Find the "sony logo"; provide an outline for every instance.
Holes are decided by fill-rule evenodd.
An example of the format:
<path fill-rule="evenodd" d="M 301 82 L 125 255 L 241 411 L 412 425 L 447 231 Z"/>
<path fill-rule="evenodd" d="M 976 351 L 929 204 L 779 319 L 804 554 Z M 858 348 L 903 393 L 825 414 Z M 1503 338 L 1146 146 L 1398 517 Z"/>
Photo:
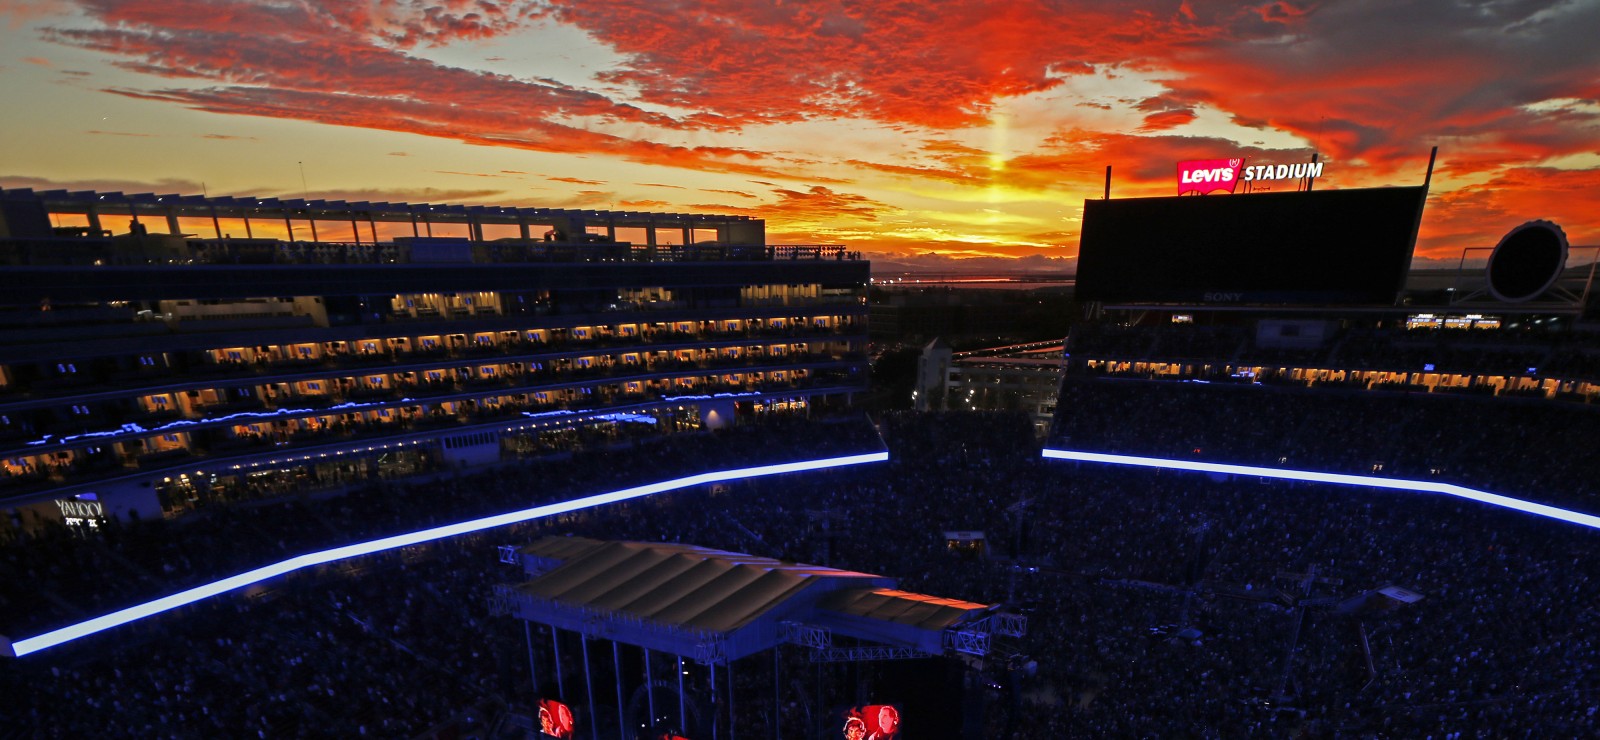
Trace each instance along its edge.
<path fill-rule="evenodd" d="M 1202 299 L 1206 301 L 1223 302 L 1230 302 L 1243 300 L 1244 295 L 1242 292 L 1205 292 Z"/>

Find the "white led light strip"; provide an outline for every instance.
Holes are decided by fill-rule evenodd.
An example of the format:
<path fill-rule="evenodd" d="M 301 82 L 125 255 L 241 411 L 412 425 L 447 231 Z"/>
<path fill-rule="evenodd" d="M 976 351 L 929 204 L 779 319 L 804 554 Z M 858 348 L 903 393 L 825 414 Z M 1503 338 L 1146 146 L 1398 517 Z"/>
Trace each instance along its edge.
<path fill-rule="evenodd" d="M 1560 508 L 1440 482 L 1250 466 L 1044 448 L 1042 455 L 1046 458 L 1121 465 L 1272 478 L 1436 493 L 1453 496 L 1593 528 L 1600 529 L 1600 516 Z"/>
<path fill-rule="evenodd" d="M 20 657 L 300 569 L 344 559 L 417 544 L 659 493 L 711 483 L 786 473 L 839 467 L 889 460 L 887 451 L 705 473 L 433 528 L 301 555 L 148 602 L 12 643 L 12 656 Z M 4 654 L 4 642 L 0 639 L 0 654 Z"/>

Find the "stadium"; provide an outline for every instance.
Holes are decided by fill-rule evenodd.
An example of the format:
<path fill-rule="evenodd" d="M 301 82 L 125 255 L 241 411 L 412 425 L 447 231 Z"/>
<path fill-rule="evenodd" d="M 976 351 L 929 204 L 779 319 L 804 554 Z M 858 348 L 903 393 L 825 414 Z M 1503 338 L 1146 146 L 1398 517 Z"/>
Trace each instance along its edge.
<path fill-rule="evenodd" d="M 1027 345 L 1028 365 L 1054 374 L 1055 400 L 1008 407 L 1000 373 L 938 371 L 915 410 L 867 406 L 865 262 L 840 248 L 766 244 L 759 228 L 735 218 L 708 225 L 666 215 L 463 212 L 440 217 L 459 237 L 380 234 L 377 222 L 421 224 L 416 208 L 385 204 L 262 204 L 275 224 L 313 209 L 353 230 L 350 243 L 225 237 L 221 218 L 255 219 L 245 204 L 132 196 L 111 211 L 171 226 L 157 250 L 147 228 L 109 236 L 83 194 L 7 194 L 8 292 L 14 337 L 4 350 L 7 424 L 33 423 L 13 436 L 1 589 L 0 738 L 107 736 L 727 738 L 1358 737 L 1580 737 L 1600 734 L 1596 466 L 1600 365 L 1592 247 L 1571 246 L 1554 223 L 1510 223 L 1501 243 L 1464 248 L 1460 269 L 1431 274 L 1409 271 L 1428 186 L 1294 191 L 1086 200 L 1073 329 L 1055 346 Z M 404 335 L 415 349 L 368 359 L 274 353 L 230 367 L 226 349 L 270 346 L 241 338 L 267 329 L 321 353 Z M 82 353 L 37 340 L 67 312 L 110 374 L 90 384 L 40 374 Z M 305 383 L 349 377 L 330 401 L 419 410 L 327 429 Z M 256 449 L 248 427 L 207 416 L 299 407 L 271 449 Z M 354 380 L 467 366 L 468 376 L 360 398 Z M 185 399 L 179 412 L 125 420 L 136 402 L 166 392 Z M 23 233 L 56 212 L 85 217 L 79 233 Z M 268 474 L 203 475 L 204 486 L 160 487 L 195 465 Z M 995 411 L 973 408 L 948 383 L 989 383 Z M 150 422 L 195 421 L 196 431 L 163 450 Z M 74 413 L 123 434 L 106 442 L 68 430 Z M 169 342 L 160 369 L 139 370 L 140 341 Z M 193 299 L 184 316 L 141 319 L 142 306 Z M 550 367 L 485 386 L 481 368 Z M 442 316 L 417 316 L 405 296 L 436 295 Z M 685 248 L 666 250 L 656 222 L 673 221 Z M 240 326 L 240 309 L 197 308 L 275 300 Z M 377 439 L 413 450 L 407 461 L 367 448 Z M 362 465 L 305 464 L 359 449 Z M 217 218 L 208 240 L 176 219 Z M 258 406 L 214 408 L 241 387 Z M 563 343 L 537 347 L 529 332 L 559 330 Z M 1054 414 L 1042 440 L 1035 422 L 1040 407 Z M 519 294 L 545 310 L 512 311 Z M 290 383 L 294 404 L 266 392 Z"/>

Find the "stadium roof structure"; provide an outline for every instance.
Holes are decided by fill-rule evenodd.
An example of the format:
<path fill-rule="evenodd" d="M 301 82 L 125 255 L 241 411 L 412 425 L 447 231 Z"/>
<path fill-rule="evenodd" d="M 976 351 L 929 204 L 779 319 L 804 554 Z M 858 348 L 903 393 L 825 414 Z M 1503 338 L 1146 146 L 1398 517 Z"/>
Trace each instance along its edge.
<path fill-rule="evenodd" d="M 506 548 L 503 561 L 521 564 L 532 580 L 496 588 L 497 610 L 526 620 L 693 659 L 706 664 L 724 664 L 792 641 L 820 651 L 830 649 L 835 634 L 917 654 L 939 654 L 949 651 L 985 655 L 991 633 L 1020 635 L 1026 622 L 993 606 L 896 590 L 893 578 L 674 543 L 611 541 L 571 537 L 547 537 L 521 549 Z"/>
<path fill-rule="evenodd" d="M 234 217 L 244 215 L 258 217 L 290 213 L 328 218 L 376 218 L 380 220 L 400 218 L 430 218 L 446 220 L 474 217 L 490 222 L 514 222 L 521 218 L 578 217 L 624 220 L 663 220 L 695 222 L 757 221 L 749 215 L 696 214 L 439 203 L 378 202 L 299 198 L 223 196 L 85 191 L 57 189 L 36 191 L 29 188 L 0 189 L 0 202 L 44 204 L 53 211 L 81 213 L 94 209 L 187 215 Z"/>

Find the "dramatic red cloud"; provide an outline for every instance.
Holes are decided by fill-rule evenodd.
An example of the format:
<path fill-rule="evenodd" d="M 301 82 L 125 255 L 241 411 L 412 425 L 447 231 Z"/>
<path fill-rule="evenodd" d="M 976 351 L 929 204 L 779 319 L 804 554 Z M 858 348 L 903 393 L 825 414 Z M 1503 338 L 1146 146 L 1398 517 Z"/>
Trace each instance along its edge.
<path fill-rule="evenodd" d="M 702 192 L 716 193 L 736 196 L 742 198 L 755 199 L 758 197 L 746 192 L 733 190 L 704 188 L 700 188 Z"/>
<path fill-rule="evenodd" d="M 1425 209 L 1423 238 L 1419 244 L 1418 253 L 1428 257 L 1456 259 L 1465 247 L 1493 247 L 1502 235 L 1527 220 L 1542 218 L 1553 220 L 1562 227 L 1573 245 L 1600 246 L 1600 172 L 1543 168 L 1515 168 L 1484 183 L 1434 195 Z"/>
<path fill-rule="evenodd" d="M 287 199 L 340 200 L 348 202 L 441 203 L 498 201 L 504 198 L 505 191 L 483 189 L 397 188 L 339 189 L 320 190 L 304 193 L 298 189 L 290 192 L 267 187 L 258 187 L 227 193 L 211 191 L 211 195 L 231 195 L 237 197 L 270 197 Z M 21 176 L 0 176 L 0 187 L 17 189 L 85 191 L 90 190 L 106 193 L 120 192 L 129 194 L 150 193 L 194 194 L 205 190 L 204 183 L 180 179 L 164 179 L 148 181 L 103 179 L 85 180 L 58 180 Z"/>
<path fill-rule="evenodd" d="M 1145 116 L 1140 131 L 1159 131 L 1173 129 L 1196 120 L 1197 114 L 1191 109 L 1179 109 L 1152 113 Z"/>
<path fill-rule="evenodd" d="M 1243 156 L 1259 161 L 1306 161 L 1314 151 L 1328 161 L 1328 187 L 1419 183 L 1429 146 L 1444 148 L 1422 234 L 1423 251 L 1432 254 L 1497 237 L 1501 220 L 1547 215 L 1563 223 L 1576 241 L 1600 239 L 1593 224 L 1597 170 L 1551 168 L 1596 153 L 1600 8 L 1596 3 L 1329 3 L 1265 0 L 1248 4 L 1198 0 L 1138 9 L 1118 0 L 917 1 L 581 0 L 388 0 L 348 3 L 277 0 L 79 0 L 77 18 L 46 30 L 45 39 L 108 56 L 120 68 L 155 79 L 155 84 L 123 83 L 109 93 L 220 114 L 259 116 L 416 134 L 485 146 L 609 158 L 686 173 L 736 174 L 770 189 L 768 197 L 708 187 L 694 189 L 762 202 L 712 208 L 767 217 L 776 233 L 852 240 L 899 250 L 915 240 L 892 196 L 870 188 L 884 182 L 954 189 L 998 186 L 1045 201 L 1096 197 L 1106 164 L 1118 195 L 1171 194 L 1174 161 L 1199 156 Z M 436 61 L 426 51 L 512 37 L 536 24 L 558 24 L 620 54 L 622 64 L 567 82 L 460 68 Z M 762 144 L 763 125 L 811 121 L 905 133 L 901 150 L 795 151 L 807 143 Z M 1055 132 L 1043 145 L 993 153 L 959 141 L 1016 98 L 1032 105 L 1031 129 Z M 1076 235 L 1033 218 L 1007 236 L 1017 244 L 1074 244 Z M 1062 97 L 1059 111 L 1040 107 L 1071 81 L 1118 89 L 1100 100 Z M 965 252 L 978 248 L 927 229 L 924 245 Z M 1089 131 L 1082 122 L 1119 114 L 1126 131 Z M 0 0 L 0 13 L 18 19 L 40 17 L 25 3 Z M 631 194 L 584 190 L 575 197 L 586 204 Z M 1286 133 L 1309 145 L 1270 148 L 1254 141 L 1284 142 Z M 559 183 L 600 186 L 603 181 L 558 176 Z M 1244 127 L 1222 136 L 1218 119 Z"/>
<path fill-rule="evenodd" d="M 612 101 L 601 94 L 545 80 L 532 81 L 440 65 L 391 46 L 411 37 L 441 39 L 450 34 L 476 34 L 442 15 L 422 13 L 421 31 L 388 32 L 394 25 L 369 16 L 312 4 L 214 3 L 191 0 L 112 2 L 85 2 L 85 9 L 108 25 L 99 29 L 53 29 L 46 38 L 118 57 L 123 68 L 165 78 L 210 81 L 220 86 L 110 91 L 135 98 L 173 102 L 209 112 L 287 118 L 452 138 L 470 143 L 542 151 L 604 153 L 636 162 L 751 175 L 779 176 L 783 173 L 754 163 L 762 154 L 728 147 L 680 147 L 606 134 L 561 122 L 573 116 L 675 129 L 693 126 L 694 115 L 680 119 Z"/>
<path fill-rule="evenodd" d="M 630 57 L 628 67 L 609 76 L 610 80 L 637 86 L 644 100 L 669 106 L 710 108 L 732 124 L 792 121 L 814 118 L 861 118 L 945 128 L 981 124 L 997 99 L 1044 91 L 1058 85 L 1060 76 L 1089 73 L 1094 65 L 1122 63 L 1146 47 L 1161 44 L 1182 45 L 1217 32 L 1190 24 L 1177 14 L 1128 13 L 1120 2 L 1079 3 L 1068 9 L 1040 0 L 942 2 L 935 7 L 915 0 L 885 0 L 868 4 L 838 0 L 783 4 L 714 0 L 692 6 L 649 0 L 553 0 L 554 16 L 584 29 Z"/>
<path fill-rule="evenodd" d="M 1597 87 L 1594 71 L 1600 57 L 1589 30 L 1600 24 L 1600 8 L 1591 4 L 1444 5 L 1333 5 L 1304 10 L 1281 1 L 1264 7 L 1261 16 L 1275 26 L 1274 34 L 1194 46 L 1159 56 L 1173 98 L 1215 106 L 1246 125 L 1283 130 L 1302 136 L 1334 161 L 1359 161 L 1381 178 L 1436 143 L 1453 150 L 1496 151 L 1504 164 L 1535 163 L 1545 158 L 1593 150 L 1592 115 L 1586 123 L 1530 111 L 1527 107 Z"/>
<path fill-rule="evenodd" d="M 756 153 L 725 147 L 681 147 L 634 139 L 533 119 L 522 115 L 447 103 L 431 95 L 428 100 L 358 96 L 343 93 L 246 87 L 195 89 L 168 89 L 148 92 L 124 89 L 110 91 L 132 98 L 177 103 L 208 112 L 296 119 L 328 124 L 403 132 L 452 139 L 473 144 L 569 154 L 579 152 L 604 154 L 643 164 L 750 175 L 785 176 L 783 172 L 765 166 L 742 163 L 736 159 L 757 159 Z M 811 176 L 812 181 L 833 182 L 831 178 Z"/>

